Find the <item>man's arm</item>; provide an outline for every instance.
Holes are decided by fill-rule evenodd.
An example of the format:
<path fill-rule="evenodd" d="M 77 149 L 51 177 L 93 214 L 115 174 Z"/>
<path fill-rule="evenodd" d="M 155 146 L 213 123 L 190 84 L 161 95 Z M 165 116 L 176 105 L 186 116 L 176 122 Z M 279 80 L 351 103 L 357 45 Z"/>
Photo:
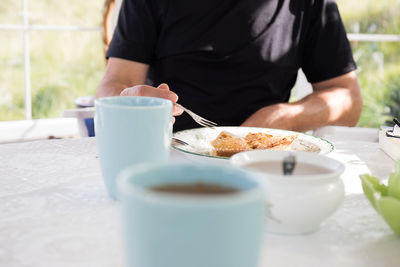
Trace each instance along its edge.
<path fill-rule="evenodd" d="M 330 125 L 355 126 L 359 119 L 362 108 L 362 101 L 361 92 L 355 72 L 353 71 L 346 74 L 324 81 L 313 84 L 313 93 L 298 101 L 291 103 L 280 103 L 264 107 L 256 112 L 247 119 L 241 126 L 245 126 L 275 128 L 299 131 L 308 131 L 320 127 Z"/>
<path fill-rule="evenodd" d="M 174 92 L 170 91 L 168 85 L 162 84 L 157 87 L 155 87 L 144 85 L 148 73 L 149 65 L 138 62 L 115 58 L 109 58 L 105 74 L 96 92 L 96 98 L 111 96 L 147 96 L 163 98 L 171 100 L 173 102 L 177 101 L 178 97 Z M 174 116 L 180 115 L 183 111 L 174 106 L 173 111 Z"/>
<path fill-rule="evenodd" d="M 120 94 L 125 88 L 131 87 L 137 85 L 144 84 L 145 82 L 149 67 L 149 65 L 133 61 L 126 60 L 117 58 L 109 58 L 104 77 L 101 82 L 97 89 L 96 93 L 96 97 L 116 96 Z"/>

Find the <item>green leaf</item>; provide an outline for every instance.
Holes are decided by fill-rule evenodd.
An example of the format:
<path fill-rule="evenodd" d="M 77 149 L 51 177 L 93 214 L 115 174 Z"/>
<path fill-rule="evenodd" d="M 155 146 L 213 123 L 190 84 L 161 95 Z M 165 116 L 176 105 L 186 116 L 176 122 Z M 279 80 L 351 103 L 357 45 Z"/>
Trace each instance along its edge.
<path fill-rule="evenodd" d="M 377 210 L 379 210 L 381 215 L 394 232 L 398 235 L 400 235 L 400 202 L 398 199 L 391 197 L 384 197 L 378 200 L 377 203 Z"/>
<path fill-rule="evenodd" d="M 375 209 L 384 219 L 386 222 L 397 235 L 400 235 L 400 159 L 396 164 L 394 172 L 390 175 L 389 180 L 389 185 L 387 186 L 381 183 L 381 180 L 376 177 L 366 174 L 360 176 L 364 193 Z"/>
<path fill-rule="evenodd" d="M 360 176 L 360 177 L 362 184 L 363 190 L 368 199 L 371 203 L 373 207 L 377 210 L 377 208 L 376 201 L 382 196 L 386 196 L 387 194 L 387 188 L 385 185 L 381 184 L 379 179 L 375 177 L 368 174 L 365 174 Z"/>

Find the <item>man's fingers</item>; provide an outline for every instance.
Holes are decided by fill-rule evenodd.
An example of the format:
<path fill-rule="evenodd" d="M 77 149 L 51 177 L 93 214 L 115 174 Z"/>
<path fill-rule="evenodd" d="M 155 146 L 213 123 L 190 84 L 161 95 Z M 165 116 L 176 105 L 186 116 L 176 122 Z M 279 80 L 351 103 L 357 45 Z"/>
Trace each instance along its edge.
<path fill-rule="evenodd" d="M 139 85 L 127 88 L 123 90 L 120 94 L 122 96 L 145 96 L 162 98 L 171 100 L 174 104 L 178 100 L 178 96 L 173 92 L 169 90 L 169 86 L 167 84 L 163 83 L 164 84 L 160 84 L 157 88 L 155 87 L 150 86 L 146 85 Z M 173 116 L 178 116 L 182 114 L 184 111 L 174 105 L 173 106 Z"/>
<path fill-rule="evenodd" d="M 174 105 L 173 106 L 173 116 L 178 116 L 182 114 L 183 112 L 184 111 Z M 159 89 L 166 90 L 170 90 L 168 85 L 164 83 L 160 84 L 157 88 Z M 174 103 L 179 99 L 177 98 L 175 102 L 173 100 L 173 104 Z"/>
<path fill-rule="evenodd" d="M 165 87 L 160 88 L 156 88 L 151 86 L 145 85 L 138 85 L 136 86 L 130 87 L 123 90 L 120 95 L 123 96 L 145 96 L 162 98 L 171 100 L 174 104 L 177 101 L 178 97 L 175 93 L 169 90 L 165 90 Z"/>
<path fill-rule="evenodd" d="M 157 88 L 159 89 L 168 90 L 169 90 L 169 86 L 165 83 L 160 84 Z"/>
<path fill-rule="evenodd" d="M 183 112 L 183 110 L 179 108 L 174 105 L 173 106 L 173 116 L 178 116 L 182 114 Z M 160 89 L 165 90 L 169 90 L 169 86 L 165 83 L 160 84 L 157 88 Z M 174 103 L 177 102 L 178 98 L 176 98 L 176 100 L 172 102 Z"/>
<path fill-rule="evenodd" d="M 182 114 L 183 112 L 183 110 L 179 108 L 174 105 L 173 106 L 173 116 L 178 116 Z"/>
<path fill-rule="evenodd" d="M 174 116 L 178 116 L 182 114 L 183 112 L 184 111 L 174 105 L 173 106 L 173 114 Z M 157 88 L 158 89 L 169 91 L 170 90 L 168 85 L 164 83 L 160 84 Z M 174 100 L 173 103 L 175 103 L 178 99 L 177 97 L 175 102 Z"/>

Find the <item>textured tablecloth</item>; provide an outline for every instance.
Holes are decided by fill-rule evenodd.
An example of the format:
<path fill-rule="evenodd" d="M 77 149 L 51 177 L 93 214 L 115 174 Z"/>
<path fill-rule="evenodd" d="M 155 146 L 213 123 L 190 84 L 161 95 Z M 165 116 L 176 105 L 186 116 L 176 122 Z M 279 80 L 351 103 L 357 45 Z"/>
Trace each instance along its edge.
<path fill-rule="evenodd" d="M 80 139 L 52 140 L 0 145 L 0 267 L 57 266 L 111 267 L 124 266 L 119 213 L 119 204 L 108 197 L 102 182 L 94 137 Z M 335 141 L 336 151 L 328 155 L 345 163 L 346 170 L 343 176 L 346 188 L 346 197 L 342 206 L 329 218 L 325 220 L 317 232 L 305 235 L 278 235 L 266 233 L 262 253 L 261 266 L 308 266 L 372 266 L 400 266 L 400 238 L 395 236 L 377 213 L 372 208 L 362 193 L 358 174 L 369 172 L 382 179 L 387 178 L 395 163 L 378 148 L 378 144 L 373 142 L 360 142 L 354 141 Z M 188 160 L 184 155 L 176 151 L 171 151 L 171 161 Z"/>

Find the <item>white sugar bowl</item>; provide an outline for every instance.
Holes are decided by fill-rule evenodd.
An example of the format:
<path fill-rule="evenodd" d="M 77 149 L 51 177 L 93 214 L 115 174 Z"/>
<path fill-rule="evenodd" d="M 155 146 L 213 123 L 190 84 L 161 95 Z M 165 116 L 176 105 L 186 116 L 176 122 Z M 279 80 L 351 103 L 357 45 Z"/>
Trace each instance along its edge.
<path fill-rule="evenodd" d="M 267 204 L 269 212 L 267 217 L 266 228 L 268 232 L 287 234 L 300 234 L 313 232 L 317 230 L 321 222 L 335 212 L 344 200 L 344 185 L 340 176 L 344 170 L 344 165 L 338 161 L 325 156 L 309 152 L 289 151 L 257 150 L 238 153 L 232 156 L 230 160 L 231 164 L 245 168 L 255 173 L 255 179 L 262 183 L 267 193 Z M 296 164 L 292 175 L 283 175 L 283 161 L 290 155 L 294 156 Z"/>

